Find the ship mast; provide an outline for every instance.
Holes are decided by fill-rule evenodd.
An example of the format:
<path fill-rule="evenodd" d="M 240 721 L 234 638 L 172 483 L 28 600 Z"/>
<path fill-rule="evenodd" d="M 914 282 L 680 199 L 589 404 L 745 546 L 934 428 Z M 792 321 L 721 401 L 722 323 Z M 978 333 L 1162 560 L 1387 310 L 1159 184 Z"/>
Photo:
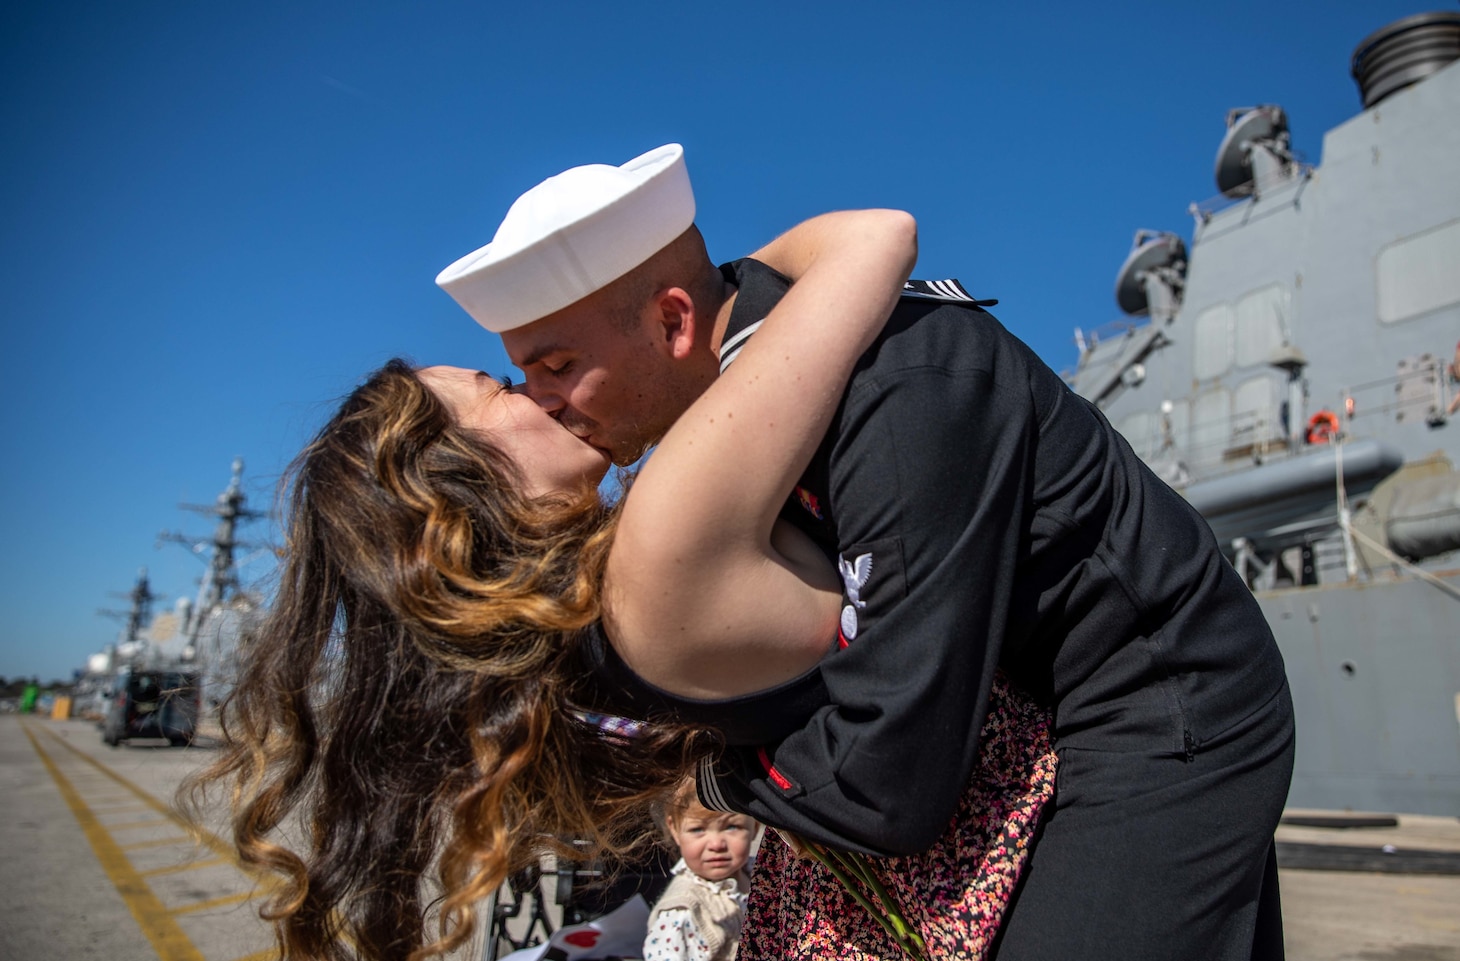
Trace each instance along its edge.
<path fill-rule="evenodd" d="M 244 464 L 243 459 L 235 459 L 232 464 L 232 479 L 213 505 L 179 504 L 182 509 L 219 518 L 211 540 L 199 542 L 180 533 L 162 532 L 158 541 L 177 542 L 189 547 L 197 555 L 209 551 L 208 569 L 202 580 L 197 600 L 184 628 L 194 658 L 204 663 L 205 669 L 213 667 L 199 646 L 203 627 L 240 593 L 235 551 L 240 548 L 253 548 L 254 544 L 238 540 L 236 534 L 241 523 L 265 517 L 265 512 L 247 508 L 241 481 Z M 209 651 L 215 657 L 220 651 Z"/>
<path fill-rule="evenodd" d="M 99 609 L 97 615 L 124 620 L 125 624 L 119 646 L 120 650 L 132 652 L 130 656 L 140 659 L 142 640 L 140 636 L 142 629 L 150 625 L 152 614 L 152 605 L 158 598 L 150 589 L 147 568 L 139 568 L 138 577 L 132 590 L 127 593 L 111 592 L 111 596 L 128 599 L 132 602 L 129 610 Z"/>

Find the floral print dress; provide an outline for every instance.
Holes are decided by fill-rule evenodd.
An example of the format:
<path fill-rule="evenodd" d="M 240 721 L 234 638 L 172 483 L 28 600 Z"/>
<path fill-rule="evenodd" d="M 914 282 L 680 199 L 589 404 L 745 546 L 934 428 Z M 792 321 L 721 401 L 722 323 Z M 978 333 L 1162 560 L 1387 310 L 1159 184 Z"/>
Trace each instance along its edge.
<path fill-rule="evenodd" d="M 920 855 L 871 860 L 881 882 L 896 900 L 906 921 L 923 937 L 928 959 L 983 959 L 992 944 L 1030 852 L 1044 805 L 1053 797 L 1056 760 L 1052 747 L 1049 714 L 998 674 L 993 685 L 988 716 L 982 728 L 978 764 L 947 831 L 933 847 Z M 747 917 L 739 955 L 740 961 L 901 961 L 906 957 L 899 946 L 818 861 L 796 857 L 778 836 L 768 831 L 752 876 Z"/>

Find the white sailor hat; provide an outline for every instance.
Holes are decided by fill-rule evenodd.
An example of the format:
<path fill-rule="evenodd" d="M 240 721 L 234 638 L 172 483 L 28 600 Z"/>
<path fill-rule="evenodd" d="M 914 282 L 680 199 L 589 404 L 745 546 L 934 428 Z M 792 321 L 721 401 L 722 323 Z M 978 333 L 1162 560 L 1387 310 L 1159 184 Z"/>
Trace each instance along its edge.
<path fill-rule="evenodd" d="M 644 153 L 620 167 L 598 164 L 575 167 L 542 182 L 516 199 L 490 243 L 454 262 L 435 279 L 483 328 L 499 333 L 531 323 L 582 299 L 637 267 L 693 225 L 695 203 L 680 144 L 669 144 Z"/>

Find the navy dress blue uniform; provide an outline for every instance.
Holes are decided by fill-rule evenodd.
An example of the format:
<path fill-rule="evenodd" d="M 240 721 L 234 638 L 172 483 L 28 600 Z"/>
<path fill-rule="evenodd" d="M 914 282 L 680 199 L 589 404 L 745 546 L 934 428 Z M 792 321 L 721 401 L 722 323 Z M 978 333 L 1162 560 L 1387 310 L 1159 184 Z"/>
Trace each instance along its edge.
<path fill-rule="evenodd" d="M 783 513 L 834 557 L 845 585 L 840 638 L 816 670 L 780 688 L 733 702 L 687 702 L 637 683 L 602 641 L 593 648 L 623 704 L 644 715 L 666 710 L 721 727 L 730 745 L 715 766 L 701 769 L 701 799 L 834 846 L 877 854 L 909 854 L 928 848 L 944 830 L 972 771 L 995 668 L 1052 710 L 1059 765 L 1056 794 L 996 949 L 1007 959 L 1282 957 L 1273 837 L 1292 773 L 1292 714 L 1282 660 L 1255 600 L 1220 552 L 1208 525 L 1181 497 L 1151 473 L 1104 418 L 957 286 L 944 282 L 905 297 L 855 371 L 829 431 Z M 723 367 L 788 288 L 787 280 L 756 261 L 740 260 L 721 269 L 738 290 L 722 352 Z"/>

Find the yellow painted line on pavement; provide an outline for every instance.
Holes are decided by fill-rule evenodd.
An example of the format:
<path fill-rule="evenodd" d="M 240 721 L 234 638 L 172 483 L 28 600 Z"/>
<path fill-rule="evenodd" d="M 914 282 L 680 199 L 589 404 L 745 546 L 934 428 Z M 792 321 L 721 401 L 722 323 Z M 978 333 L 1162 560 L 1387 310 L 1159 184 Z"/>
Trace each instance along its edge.
<path fill-rule="evenodd" d="M 162 819 L 150 819 L 152 820 L 136 821 L 104 825 L 111 831 L 122 831 L 169 825 L 170 821 Z"/>
<path fill-rule="evenodd" d="M 193 840 L 189 835 L 165 837 L 120 845 L 120 849 L 127 852 L 154 847 L 176 844 L 192 844 Z"/>
<path fill-rule="evenodd" d="M 109 834 L 94 816 L 70 782 L 46 752 L 27 725 L 21 726 L 83 831 L 105 873 L 120 894 L 161 961 L 205 961 L 204 957 L 186 936 L 160 900 L 154 895 Z"/>
<path fill-rule="evenodd" d="M 214 858 L 209 860 L 199 861 L 193 861 L 160 867 L 141 872 L 142 877 L 149 878 L 184 872 L 209 867 L 233 864 L 232 860 L 227 858 Z"/>
<path fill-rule="evenodd" d="M 1460 931 L 1460 927 L 1455 924 L 1452 917 L 1444 917 L 1433 915 L 1418 915 L 1416 919 L 1421 927 L 1431 930 L 1450 932 Z"/>
<path fill-rule="evenodd" d="M 166 804 L 160 801 L 141 788 L 68 742 L 54 732 L 48 732 L 61 745 L 76 756 L 124 788 L 150 808 L 184 829 L 191 835 L 195 832 L 198 839 L 217 855 L 232 859 L 243 870 L 249 870 L 237 862 L 233 847 L 210 832 L 192 826 Z"/>
<path fill-rule="evenodd" d="M 280 883 L 277 878 L 260 876 L 239 861 L 233 847 L 216 835 L 199 827 L 193 827 L 178 813 L 132 782 L 73 745 L 52 731 L 48 731 L 57 743 L 125 789 L 151 809 L 165 816 L 188 833 L 181 837 L 174 836 L 140 841 L 122 846 L 120 850 L 126 851 L 175 843 L 200 843 L 222 859 L 207 864 L 229 863 L 255 881 L 255 888 L 239 897 L 244 900 L 265 896 L 277 889 Z M 199 909 L 189 905 L 172 910 L 173 915 Z M 248 958 L 278 958 L 277 952 L 265 952 Z M 185 867 L 203 866 L 195 862 Z"/>
<path fill-rule="evenodd" d="M 237 894 L 229 895 L 192 903 L 185 906 L 172 909 L 171 913 L 175 916 L 196 913 L 215 908 L 228 906 L 245 902 L 259 896 L 262 892 L 252 891 Z"/>
<path fill-rule="evenodd" d="M 264 951 L 258 952 L 235 959 L 232 961 L 279 961 L 280 957 L 277 949 L 269 949 Z"/>

